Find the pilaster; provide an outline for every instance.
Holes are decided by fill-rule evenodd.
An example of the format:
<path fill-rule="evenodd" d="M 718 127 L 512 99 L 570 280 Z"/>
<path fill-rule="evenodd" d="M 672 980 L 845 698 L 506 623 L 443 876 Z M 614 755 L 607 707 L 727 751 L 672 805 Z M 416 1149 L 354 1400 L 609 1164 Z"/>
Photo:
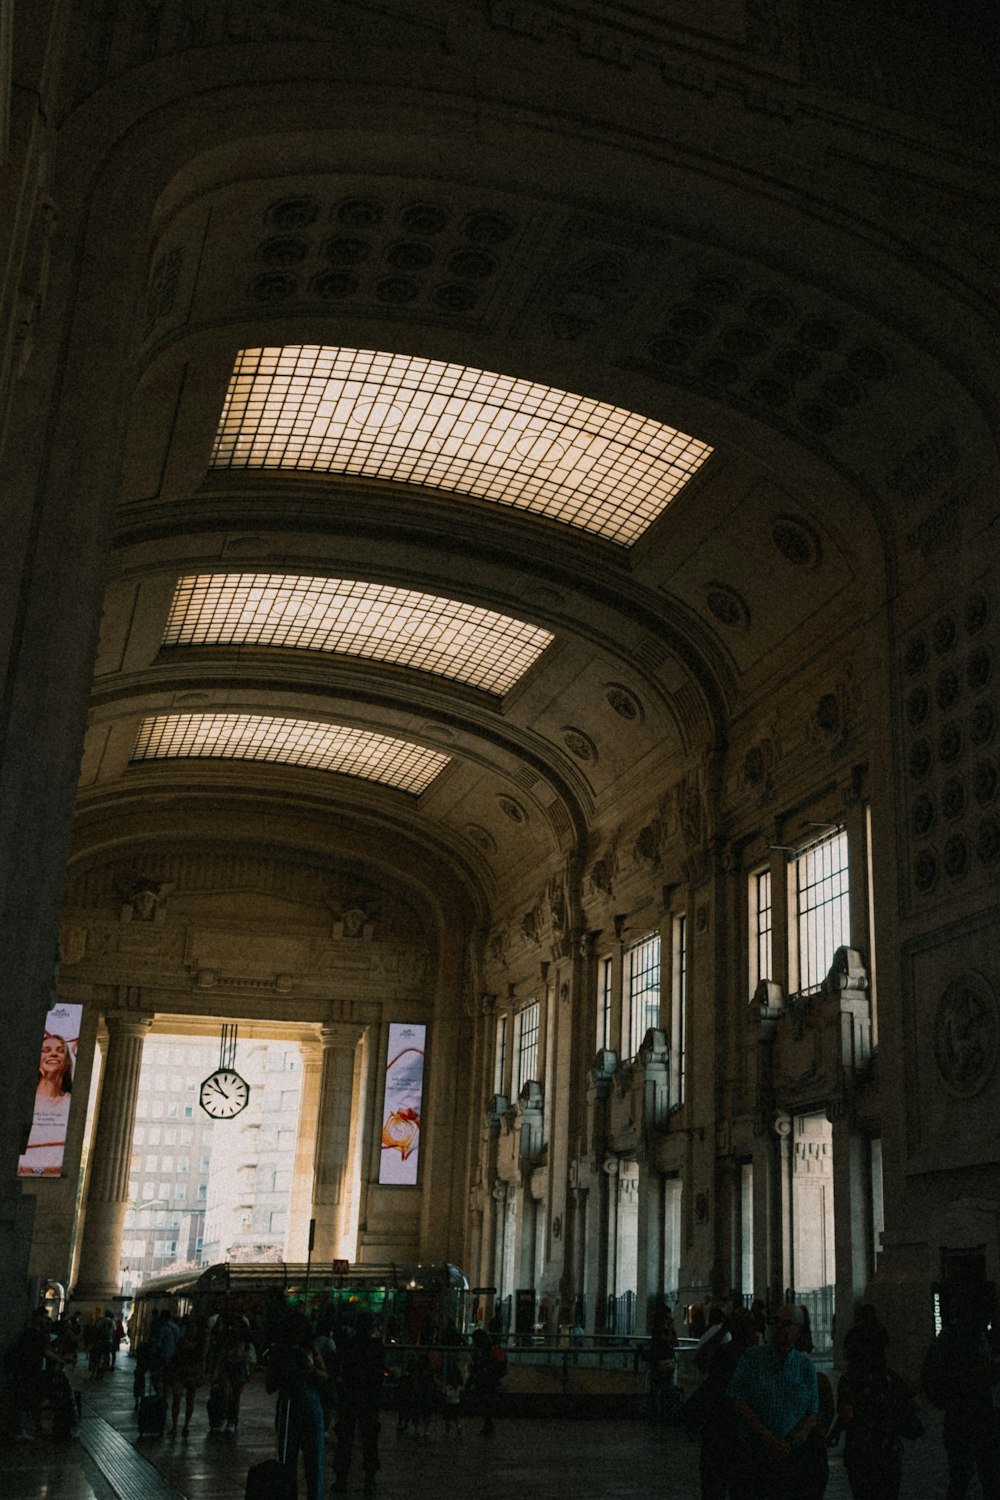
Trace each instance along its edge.
<path fill-rule="evenodd" d="M 330 1261 L 341 1256 L 347 1235 L 346 1212 L 350 1191 L 348 1179 L 351 1157 L 352 1106 L 354 1090 L 355 1058 L 362 1033 L 357 1026 L 333 1023 L 322 1026 L 319 1036 L 322 1046 L 313 1184 L 312 1218 L 317 1222 L 313 1256 L 319 1261 Z"/>

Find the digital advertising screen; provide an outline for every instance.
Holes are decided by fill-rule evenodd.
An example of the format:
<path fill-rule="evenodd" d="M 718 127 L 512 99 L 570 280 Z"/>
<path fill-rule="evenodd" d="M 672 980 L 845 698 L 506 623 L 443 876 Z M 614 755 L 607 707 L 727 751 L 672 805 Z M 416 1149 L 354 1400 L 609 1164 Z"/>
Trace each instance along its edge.
<path fill-rule="evenodd" d="M 32 1125 L 25 1152 L 19 1157 L 17 1175 L 24 1178 L 56 1178 L 61 1175 L 79 1040 L 82 1005 L 57 1003 L 47 1014 L 40 1052 Z"/>
<path fill-rule="evenodd" d="M 393 1023 L 389 1025 L 379 1179 L 380 1184 L 415 1185 L 417 1180 L 421 1120 L 426 1028 L 422 1025 Z"/>

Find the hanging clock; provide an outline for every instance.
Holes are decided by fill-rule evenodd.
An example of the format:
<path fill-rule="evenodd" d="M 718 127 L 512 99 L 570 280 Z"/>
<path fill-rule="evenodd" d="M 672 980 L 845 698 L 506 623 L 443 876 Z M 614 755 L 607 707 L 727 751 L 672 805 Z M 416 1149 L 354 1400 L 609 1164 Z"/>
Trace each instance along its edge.
<path fill-rule="evenodd" d="M 247 1105 L 249 1098 L 249 1086 L 237 1071 L 235 1065 L 236 1038 L 237 1026 L 223 1026 L 218 1068 L 202 1082 L 198 1099 L 203 1110 L 213 1119 L 229 1119 L 240 1113 Z"/>
<path fill-rule="evenodd" d="M 202 1082 L 199 1096 L 201 1107 L 214 1119 L 228 1119 L 239 1113 L 246 1107 L 249 1096 L 249 1085 L 233 1068 L 219 1068 Z"/>

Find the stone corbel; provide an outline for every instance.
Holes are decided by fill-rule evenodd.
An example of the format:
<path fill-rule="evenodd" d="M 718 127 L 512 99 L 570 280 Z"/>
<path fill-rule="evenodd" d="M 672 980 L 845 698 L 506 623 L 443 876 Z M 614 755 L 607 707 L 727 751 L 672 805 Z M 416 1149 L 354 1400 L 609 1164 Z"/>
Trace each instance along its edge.
<path fill-rule="evenodd" d="M 502 1121 L 510 1109 L 509 1101 L 502 1094 L 494 1094 L 487 1105 L 485 1112 L 485 1120 L 491 1134 L 495 1136 L 499 1134 Z"/>
<path fill-rule="evenodd" d="M 781 985 L 771 980 L 764 979 L 759 982 L 750 1003 L 752 1017 L 759 1023 L 762 1040 L 773 1040 L 777 1023 L 785 1012 L 785 999 Z"/>
<path fill-rule="evenodd" d="M 832 1021 L 838 1030 L 837 1045 L 837 1062 L 846 1086 L 852 1086 L 854 1078 L 868 1065 L 872 1051 L 872 1023 L 869 981 L 861 954 L 856 950 L 841 946 L 836 951 L 831 968 L 824 982 L 823 993 L 831 1001 Z"/>
<path fill-rule="evenodd" d="M 858 999 L 868 991 L 868 979 L 862 956 L 857 950 L 840 946 L 835 953 L 831 967 L 823 983 L 823 992 L 829 996 L 841 996 L 847 999 Z"/>
<path fill-rule="evenodd" d="M 609 1090 L 617 1069 L 617 1054 L 609 1049 L 601 1049 L 596 1054 L 594 1064 L 588 1075 L 588 1081 L 590 1085 L 596 1092 L 596 1097 L 603 1099 L 607 1097 Z"/>
<path fill-rule="evenodd" d="M 647 1031 L 638 1055 L 638 1061 L 642 1071 L 643 1105 L 643 1123 L 645 1131 L 649 1132 L 666 1125 L 670 1112 L 669 1067 L 670 1054 L 666 1031 L 652 1028 Z"/>
<path fill-rule="evenodd" d="M 522 1162 L 537 1158 L 543 1147 L 544 1105 L 544 1094 L 541 1084 L 535 1081 L 528 1081 L 523 1085 L 515 1105 L 516 1127 L 520 1137 L 518 1154 Z"/>

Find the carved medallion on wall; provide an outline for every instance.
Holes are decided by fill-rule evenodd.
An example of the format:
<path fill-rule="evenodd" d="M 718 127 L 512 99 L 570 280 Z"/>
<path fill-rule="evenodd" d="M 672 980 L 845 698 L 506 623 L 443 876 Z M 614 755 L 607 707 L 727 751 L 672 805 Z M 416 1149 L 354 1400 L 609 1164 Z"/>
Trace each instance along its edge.
<path fill-rule="evenodd" d="M 811 569 L 817 568 L 822 558 L 822 547 L 818 534 L 806 521 L 799 517 L 785 514 L 774 516 L 772 523 L 772 540 L 775 547 L 784 558 L 795 566 Z"/>
<path fill-rule="evenodd" d="M 520 803 L 505 795 L 500 795 L 497 799 L 501 811 L 515 824 L 525 824 L 528 820 L 526 811 Z"/>
<path fill-rule="evenodd" d="M 571 753 L 584 762 L 593 763 L 598 760 L 598 752 L 595 743 L 584 731 L 572 726 L 564 726 L 562 731 L 564 743 Z"/>
<path fill-rule="evenodd" d="M 986 979 L 977 974 L 966 974 L 951 982 L 939 1000 L 934 1020 L 934 1055 L 944 1086 L 957 1098 L 972 1098 L 983 1090 L 994 1072 L 1000 1047 L 1000 1014 L 995 993 Z"/>
<path fill-rule="evenodd" d="M 492 854 L 496 852 L 496 843 L 491 834 L 480 825 L 471 823 L 466 826 L 466 832 L 471 841 L 485 854 Z"/>
<path fill-rule="evenodd" d="M 748 630 L 751 622 L 750 610 L 746 602 L 738 592 L 727 585 L 719 582 L 710 582 L 706 587 L 706 601 L 709 611 L 718 622 L 731 629 Z"/>
<path fill-rule="evenodd" d="M 615 713 L 627 721 L 641 723 L 644 717 L 644 711 L 640 700 L 627 688 L 620 684 L 612 683 L 605 688 L 607 701 Z"/>

